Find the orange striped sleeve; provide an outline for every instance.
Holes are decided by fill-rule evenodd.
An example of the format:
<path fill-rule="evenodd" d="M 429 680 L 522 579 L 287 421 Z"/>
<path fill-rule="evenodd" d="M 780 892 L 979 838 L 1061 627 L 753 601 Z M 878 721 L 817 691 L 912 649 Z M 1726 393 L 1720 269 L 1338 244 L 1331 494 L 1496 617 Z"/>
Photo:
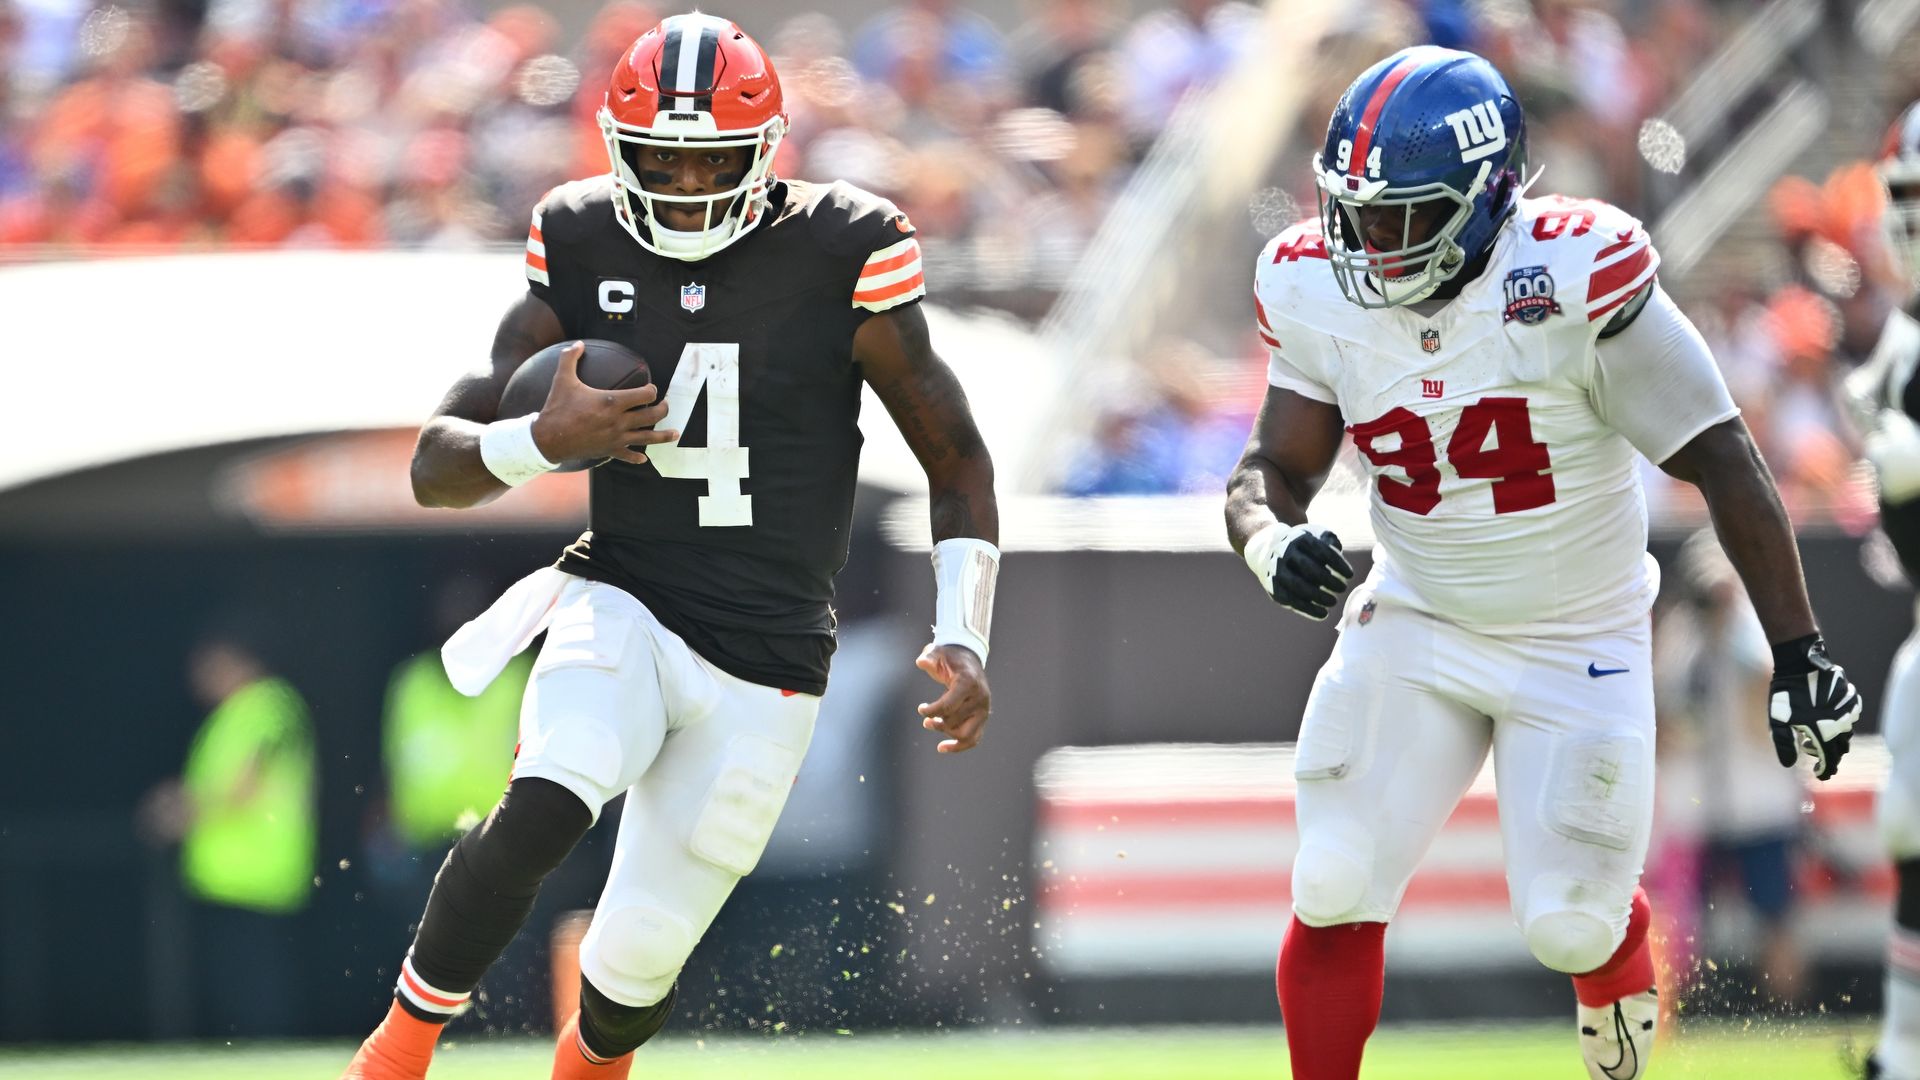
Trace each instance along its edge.
<path fill-rule="evenodd" d="M 537 206 L 533 213 L 529 231 L 525 257 L 525 273 L 530 283 L 545 286 L 550 284 L 546 248 L 542 231 L 542 212 Z"/>
<path fill-rule="evenodd" d="M 868 257 L 855 284 L 852 299 L 853 306 L 879 312 L 911 301 L 925 295 L 925 280 L 919 245 L 913 236 L 907 237 L 875 251 Z"/>
<path fill-rule="evenodd" d="M 895 302 L 883 306 L 893 306 L 915 296 L 924 295 L 924 274 L 916 273 L 913 277 L 891 284 L 872 289 L 856 291 L 853 298 L 856 305 L 870 307 L 890 300 Z M 883 310 L 877 306 L 874 310 Z"/>

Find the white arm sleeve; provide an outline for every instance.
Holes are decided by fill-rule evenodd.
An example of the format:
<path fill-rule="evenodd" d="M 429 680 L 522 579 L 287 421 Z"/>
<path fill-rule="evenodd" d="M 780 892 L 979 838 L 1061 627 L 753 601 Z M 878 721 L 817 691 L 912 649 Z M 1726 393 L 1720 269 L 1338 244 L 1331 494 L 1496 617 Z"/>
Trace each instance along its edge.
<path fill-rule="evenodd" d="M 1638 317 L 1617 335 L 1599 340 L 1590 397 L 1600 418 L 1655 464 L 1663 462 L 1702 431 L 1739 414 L 1704 338 L 1658 285 Z"/>

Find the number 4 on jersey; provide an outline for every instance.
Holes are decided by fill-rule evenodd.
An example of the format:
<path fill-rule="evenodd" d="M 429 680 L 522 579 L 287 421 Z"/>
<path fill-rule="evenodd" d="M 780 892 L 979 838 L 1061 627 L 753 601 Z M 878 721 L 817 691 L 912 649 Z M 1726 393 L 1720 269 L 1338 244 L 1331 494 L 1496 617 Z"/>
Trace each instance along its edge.
<path fill-rule="evenodd" d="M 660 426 L 685 433 L 688 420 L 704 388 L 707 399 L 706 447 L 685 447 L 676 441 L 646 447 L 647 457 L 663 478 L 707 481 L 707 493 L 698 498 L 699 524 L 704 527 L 737 527 L 753 525 L 751 496 L 741 492 L 741 481 L 749 477 L 749 450 L 739 442 L 740 396 L 740 350 L 737 343 L 687 343 L 667 389 L 668 411 Z"/>

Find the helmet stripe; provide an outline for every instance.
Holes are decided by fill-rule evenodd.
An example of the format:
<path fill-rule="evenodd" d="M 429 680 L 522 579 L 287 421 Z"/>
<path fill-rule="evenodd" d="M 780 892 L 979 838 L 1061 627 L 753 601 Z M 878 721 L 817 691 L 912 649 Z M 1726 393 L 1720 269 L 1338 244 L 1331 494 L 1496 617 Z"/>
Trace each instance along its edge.
<path fill-rule="evenodd" d="M 658 80 L 660 91 L 658 109 L 667 110 L 675 108 L 672 95 L 669 90 L 678 88 L 677 82 L 670 88 L 669 79 L 675 79 L 682 50 L 683 34 L 676 19 L 669 19 L 666 24 L 667 28 L 665 41 L 659 60 Z"/>
<path fill-rule="evenodd" d="M 1374 129 L 1387 101 L 1400 83 L 1420 65 L 1420 59 L 1409 57 L 1394 68 L 1386 75 L 1370 97 L 1355 134 L 1349 169 L 1350 175 L 1360 176 L 1366 160 L 1370 153 Z"/>
<path fill-rule="evenodd" d="M 675 110 L 692 111 L 696 104 L 692 97 L 702 86 L 696 80 L 702 42 L 689 43 L 685 40 L 686 36 L 683 32 L 674 78 L 673 88 L 676 94 Z"/>
<path fill-rule="evenodd" d="M 712 89 L 714 85 L 720 27 L 716 23 L 710 22 L 702 29 L 696 53 L 697 59 L 693 83 L 683 88 L 704 92 L 694 106 L 701 111 L 712 112 Z"/>

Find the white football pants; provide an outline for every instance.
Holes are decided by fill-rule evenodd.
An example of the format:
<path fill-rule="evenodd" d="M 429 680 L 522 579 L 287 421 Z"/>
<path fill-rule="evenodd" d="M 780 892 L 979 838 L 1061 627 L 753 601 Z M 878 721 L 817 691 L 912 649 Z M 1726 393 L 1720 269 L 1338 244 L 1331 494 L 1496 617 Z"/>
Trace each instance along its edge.
<path fill-rule="evenodd" d="M 1420 861 L 1493 749 L 1511 911 L 1535 956 L 1548 967 L 1570 973 L 1588 972 L 1608 961 L 1623 939 L 1649 840 L 1653 806 L 1654 723 L 1650 631 L 1646 621 L 1629 630 L 1566 638 L 1492 638 L 1409 609 L 1382 603 L 1370 607 L 1371 589 L 1350 597 L 1332 655 L 1317 677 L 1307 706 L 1296 761 L 1298 825 L 1301 845 L 1292 873 L 1293 909 L 1302 922 L 1316 926 L 1391 919 Z"/>
<path fill-rule="evenodd" d="M 756 865 L 787 798 L 812 734 L 820 698 L 755 684 L 718 670 L 667 629 L 633 595 L 610 585 L 575 578 L 562 591 L 524 698 L 514 778 L 541 777 L 576 792 L 597 818 L 601 807 L 624 789 L 627 795 L 608 882 L 581 947 L 581 971 L 610 999 L 636 1008 L 663 1000 L 694 947 L 738 882 Z"/>

